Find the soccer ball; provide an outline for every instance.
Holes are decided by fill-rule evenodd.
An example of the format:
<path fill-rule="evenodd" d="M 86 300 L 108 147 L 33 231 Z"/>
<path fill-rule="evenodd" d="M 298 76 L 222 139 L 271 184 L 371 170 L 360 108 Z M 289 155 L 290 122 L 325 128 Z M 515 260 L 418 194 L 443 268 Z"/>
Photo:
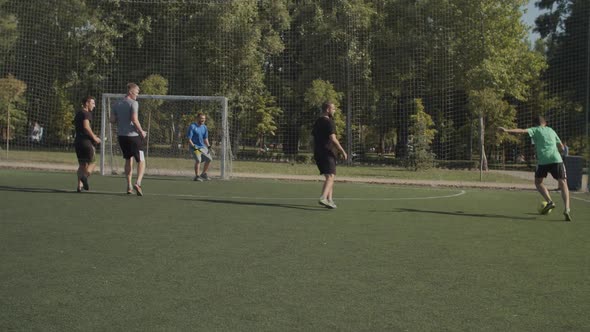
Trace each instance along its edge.
<path fill-rule="evenodd" d="M 548 203 L 549 202 L 543 201 L 542 200 L 538 206 L 537 211 L 541 214 L 543 214 L 547 215 L 551 213 L 552 209 L 551 209 L 545 213 L 543 213 L 543 209 L 545 208 Z"/>

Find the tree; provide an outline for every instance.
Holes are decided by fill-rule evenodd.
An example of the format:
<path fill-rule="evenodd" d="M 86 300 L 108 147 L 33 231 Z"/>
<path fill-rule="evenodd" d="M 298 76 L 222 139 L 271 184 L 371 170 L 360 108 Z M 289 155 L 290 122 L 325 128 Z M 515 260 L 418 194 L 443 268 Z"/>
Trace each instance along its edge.
<path fill-rule="evenodd" d="M 378 137 L 378 153 L 386 153 L 386 138 L 390 136 L 395 128 L 395 123 L 393 115 L 397 105 L 397 103 L 393 96 L 389 95 L 385 95 L 380 97 L 379 101 L 375 107 L 374 116 L 372 123 Z"/>
<path fill-rule="evenodd" d="M 264 149 L 266 144 L 265 139 L 267 135 L 274 136 L 277 129 L 276 119 L 282 114 L 282 110 L 275 106 L 275 99 L 268 92 L 266 95 L 262 95 L 257 98 L 256 116 L 254 117 L 255 125 L 255 131 L 257 135 L 257 140 L 261 149 Z"/>
<path fill-rule="evenodd" d="M 329 82 L 321 80 L 314 80 L 304 94 L 305 112 L 303 116 L 301 131 L 305 133 L 303 137 L 309 138 L 312 126 L 320 113 L 321 107 L 324 102 L 332 102 L 337 110 L 339 110 L 343 93 L 336 91 L 333 85 Z M 334 116 L 334 120 L 336 128 L 336 134 L 341 140 L 346 127 L 345 118 L 341 111 L 336 111 Z"/>
<path fill-rule="evenodd" d="M 18 37 L 17 28 L 17 20 L 16 16 L 5 9 L 6 4 L 8 0 L 0 0 L 0 75 L 5 72 L 5 67 L 7 60 L 8 56 L 13 50 L 15 44 Z"/>
<path fill-rule="evenodd" d="M 328 1 L 320 1 L 289 2 L 288 10 L 291 18 L 290 29 L 282 34 L 285 46 L 285 53 L 274 56 L 269 59 L 272 70 L 268 72 L 272 84 L 279 87 L 277 94 L 279 104 L 285 111 L 285 121 L 281 128 L 286 134 L 283 141 L 284 152 L 288 154 L 297 154 L 299 144 L 306 138 L 300 136 L 308 118 L 309 108 L 302 98 L 312 82 L 318 79 L 331 82 L 337 91 L 343 91 L 342 110 L 349 114 L 368 108 L 368 104 L 363 96 L 366 91 L 370 91 L 370 29 L 374 11 L 369 1 L 348 0 Z M 352 117 L 347 117 L 347 137 L 352 131 Z"/>
<path fill-rule="evenodd" d="M 149 146 L 150 136 L 162 137 L 166 137 L 166 133 L 162 132 L 161 125 L 167 122 L 166 114 L 160 111 L 160 107 L 164 101 L 156 99 L 142 100 L 143 115 L 147 112 L 147 130 L 150 135 L 148 135 L 146 145 L 146 155 L 149 155 Z M 166 95 L 168 91 L 168 80 L 160 75 L 152 74 L 145 78 L 140 84 L 143 93 L 151 95 Z M 168 142 L 172 144 L 172 139 Z"/>
<path fill-rule="evenodd" d="M 6 151 L 8 154 L 9 146 L 9 141 L 13 138 L 17 128 L 26 123 L 26 113 L 19 109 L 19 104 L 22 104 L 22 99 L 27 87 L 23 81 L 16 79 L 13 75 L 9 75 L 5 78 L 0 78 L 0 112 L 6 116 L 0 116 L 0 127 L 3 129 L 2 136 L 6 141 Z"/>
<path fill-rule="evenodd" d="M 409 139 L 411 148 L 410 149 L 407 161 L 407 167 L 416 171 L 419 170 L 431 168 L 433 166 L 434 156 L 431 151 L 431 145 L 437 130 L 433 129 L 434 123 L 430 115 L 426 113 L 421 99 L 414 99 L 414 113 L 410 117 Z"/>
<path fill-rule="evenodd" d="M 317 118 L 320 112 L 322 104 L 325 102 L 331 102 L 335 104 L 336 109 L 340 109 L 341 102 L 343 97 L 343 93 L 336 91 L 334 85 L 330 82 L 318 79 L 311 82 L 311 86 L 305 91 L 303 100 L 304 100 L 306 106 L 306 110 L 303 116 L 303 126 L 307 128 L 311 127 Z M 334 121 L 336 125 L 336 133 L 339 137 L 345 132 L 345 126 L 344 115 L 340 112 L 336 112 Z"/>
<path fill-rule="evenodd" d="M 379 98 L 375 107 L 376 113 L 373 119 L 372 126 L 377 127 L 382 137 L 392 130 L 396 131 L 397 143 L 395 147 L 396 158 L 407 158 L 407 146 L 409 138 L 409 124 L 414 105 L 413 100 L 429 93 L 418 88 L 424 80 L 425 57 L 415 57 L 415 53 L 424 54 L 424 50 L 429 49 L 424 43 L 423 16 L 423 9 L 428 7 L 428 2 L 398 1 L 383 1 L 378 4 L 376 10 L 377 14 L 372 27 L 375 32 L 372 42 L 371 64 L 372 82 Z"/>
<path fill-rule="evenodd" d="M 564 123 L 568 123 L 565 133 L 573 136 L 579 126 L 586 121 L 585 115 L 589 112 L 587 101 L 590 81 L 588 82 L 587 76 L 590 71 L 589 65 L 590 49 L 590 1 L 584 0 L 543 0 L 536 2 L 537 7 L 547 11 L 536 19 L 536 28 L 543 39 L 546 46 L 546 55 L 549 66 L 543 77 L 547 84 L 548 92 L 559 101 L 559 105 L 555 105 L 553 116 L 558 116 L 562 118 Z M 572 140 L 581 141 L 585 138 L 583 134 Z M 589 147 L 587 143 L 582 145 Z M 578 130 L 580 134 L 584 131 Z"/>
<path fill-rule="evenodd" d="M 73 141 L 74 135 L 74 124 L 75 110 L 63 86 L 60 86 L 57 80 L 54 84 L 54 96 L 56 103 L 55 111 L 50 113 L 48 128 L 47 133 L 50 138 L 50 143 L 54 143 L 62 145 L 64 144 L 68 144 Z"/>
<path fill-rule="evenodd" d="M 484 122 L 482 126 L 485 130 L 479 133 L 480 137 L 480 144 L 486 144 L 481 147 L 482 151 L 482 163 L 484 171 L 488 169 L 488 163 L 486 151 L 496 152 L 501 143 L 508 142 L 514 143 L 518 141 L 514 135 L 509 135 L 498 132 L 497 128 L 500 127 L 512 126 L 516 118 L 516 109 L 506 101 L 501 98 L 494 89 L 489 88 L 481 90 L 474 90 L 470 92 L 468 99 L 469 104 L 468 108 L 474 112 L 474 118 Z"/>
<path fill-rule="evenodd" d="M 223 74 L 224 80 L 219 85 L 217 92 L 228 97 L 232 102 L 233 120 L 236 125 L 236 129 L 233 136 L 234 151 L 237 151 L 243 134 L 248 131 L 247 124 L 244 119 L 256 117 L 257 103 L 269 93 L 264 83 L 266 71 L 270 65 L 267 59 L 283 51 L 284 45 L 279 37 L 282 31 L 288 28 L 290 21 L 285 0 L 275 1 L 267 0 L 259 1 L 249 0 L 232 2 L 220 9 L 216 24 L 221 41 L 219 50 L 215 56 L 218 61 L 211 63 L 211 70 Z"/>
<path fill-rule="evenodd" d="M 61 127 L 68 113 L 74 113 L 70 108 L 73 101 L 77 102 L 84 95 L 97 95 L 105 78 L 109 73 L 106 64 L 112 60 L 115 52 L 113 41 L 118 35 L 101 21 L 92 5 L 93 1 L 81 0 L 61 0 L 49 1 L 35 0 L 27 1 L 7 0 L 2 7 L 2 13 L 16 18 L 16 42 L 6 65 L 17 77 L 22 77 L 27 83 L 26 99 L 28 103 L 26 107 L 29 120 L 34 119 L 54 127 L 47 130 L 48 143 L 66 142 L 71 135 L 66 128 Z"/>
<path fill-rule="evenodd" d="M 529 83 L 537 77 L 546 65 L 542 56 L 534 51 L 530 50 L 525 38 L 526 34 L 526 28 L 520 20 L 521 15 L 520 8 L 525 2 L 521 0 L 508 0 L 500 2 L 475 2 L 463 0 L 455 0 L 456 5 L 460 5 L 461 11 L 455 11 L 458 20 L 460 16 L 465 24 L 456 46 L 458 51 L 458 60 L 464 61 L 463 69 L 460 75 L 460 83 L 467 93 L 468 98 L 477 98 L 482 94 L 489 96 L 494 92 L 497 99 L 509 98 L 519 101 L 526 101 L 529 96 Z M 486 145 L 485 110 L 492 110 L 482 105 L 482 99 L 468 101 L 468 105 L 471 109 L 471 114 L 476 115 L 479 121 L 481 167 L 487 171 L 487 158 L 484 149 Z M 478 109 L 472 109 L 480 106 L 484 108 Z"/>

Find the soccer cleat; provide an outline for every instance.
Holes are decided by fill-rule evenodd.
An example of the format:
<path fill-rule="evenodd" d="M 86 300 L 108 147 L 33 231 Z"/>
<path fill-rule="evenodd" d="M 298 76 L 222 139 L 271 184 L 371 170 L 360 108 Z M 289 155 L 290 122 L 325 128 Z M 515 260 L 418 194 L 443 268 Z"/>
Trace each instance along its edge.
<path fill-rule="evenodd" d="M 82 188 L 81 187 L 77 187 L 76 189 L 77 193 L 81 193 L 82 192 Z"/>
<path fill-rule="evenodd" d="M 128 189 L 126 193 L 128 194 L 126 195 L 132 195 L 133 193 L 133 189 Z"/>
<path fill-rule="evenodd" d="M 324 198 L 320 198 L 319 203 L 321 205 L 330 209 L 334 209 L 337 208 L 335 204 L 331 201 L 328 200 Z"/>
<path fill-rule="evenodd" d="M 200 176 L 200 178 L 204 180 L 208 181 L 212 180 L 208 177 L 207 173 L 202 173 Z"/>
<path fill-rule="evenodd" d="M 564 212 L 565 221 L 569 221 L 568 222 L 572 221 L 572 220 L 569 209 L 565 211 Z"/>
<path fill-rule="evenodd" d="M 203 179 L 199 176 L 195 176 L 193 180 L 194 181 L 203 182 Z"/>
<path fill-rule="evenodd" d="M 89 186 L 88 179 L 86 176 L 82 176 L 80 179 L 80 181 L 81 181 L 83 185 L 83 189 L 88 191 L 89 190 Z"/>
<path fill-rule="evenodd" d="M 134 186 L 137 196 L 143 196 L 143 194 L 141 186 L 137 184 L 134 185 Z"/>
<path fill-rule="evenodd" d="M 548 202 L 546 206 L 542 209 L 541 214 L 545 215 L 550 213 L 556 206 L 554 202 L 550 201 L 552 202 Z"/>

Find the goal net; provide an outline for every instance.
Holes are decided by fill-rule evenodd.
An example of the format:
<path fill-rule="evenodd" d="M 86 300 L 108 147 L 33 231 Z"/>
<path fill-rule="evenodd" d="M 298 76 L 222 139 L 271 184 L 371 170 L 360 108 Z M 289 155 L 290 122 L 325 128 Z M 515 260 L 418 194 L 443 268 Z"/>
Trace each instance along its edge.
<path fill-rule="evenodd" d="M 226 179 L 231 177 L 232 156 L 229 141 L 227 98 L 215 96 L 184 96 L 162 95 L 138 95 L 139 109 L 139 120 L 143 129 L 149 133 L 145 140 L 146 174 L 159 175 L 194 176 L 194 162 L 188 146 L 187 131 L 191 123 L 195 122 L 199 113 L 205 114 L 209 135 L 209 140 L 213 161 L 208 172 L 210 176 Z M 100 149 L 100 169 L 102 175 L 115 174 L 121 174 L 124 170 L 124 160 L 117 139 L 117 125 L 109 123 L 110 114 L 113 107 L 124 98 L 125 94 L 116 94 L 108 93 L 102 95 L 101 120 L 101 136 L 103 140 Z"/>

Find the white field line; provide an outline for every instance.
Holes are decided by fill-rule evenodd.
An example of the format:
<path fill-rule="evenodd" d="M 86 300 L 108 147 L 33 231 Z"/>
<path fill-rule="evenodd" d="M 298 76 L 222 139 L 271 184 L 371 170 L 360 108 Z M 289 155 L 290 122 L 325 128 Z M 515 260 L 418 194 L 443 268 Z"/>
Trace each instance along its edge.
<path fill-rule="evenodd" d="M 266 197 L 244 196 L 214 196 L 204 195 L 182 194 L 168 194 L 148 193 L 144 193 L 144 196 L 176 197 L 183 198 L 219 199 L 259 200 L 317 200 L 317 198 L 301 197 Z M 369 198 L 347 197 L 338 197 L 337 200 L 360 201 L 389 201 L 412 200 L 427 200 L 458 197 L 467 193 L 464 189 L 459 192 L 453 194 L 436 196 L 418 197 L 379 198 Z M 121 192 L 101 191 L 90 191 L 90 193 L 119 194 L 125 194 Z"/>
<path fill-rule="evenodd" d="M 586 202 L 590 203 L 590 199 L 586 199 L 578 197 L 575 196 L 577 195 L 571 195 L 571 198 L 577 200 Z"/>

